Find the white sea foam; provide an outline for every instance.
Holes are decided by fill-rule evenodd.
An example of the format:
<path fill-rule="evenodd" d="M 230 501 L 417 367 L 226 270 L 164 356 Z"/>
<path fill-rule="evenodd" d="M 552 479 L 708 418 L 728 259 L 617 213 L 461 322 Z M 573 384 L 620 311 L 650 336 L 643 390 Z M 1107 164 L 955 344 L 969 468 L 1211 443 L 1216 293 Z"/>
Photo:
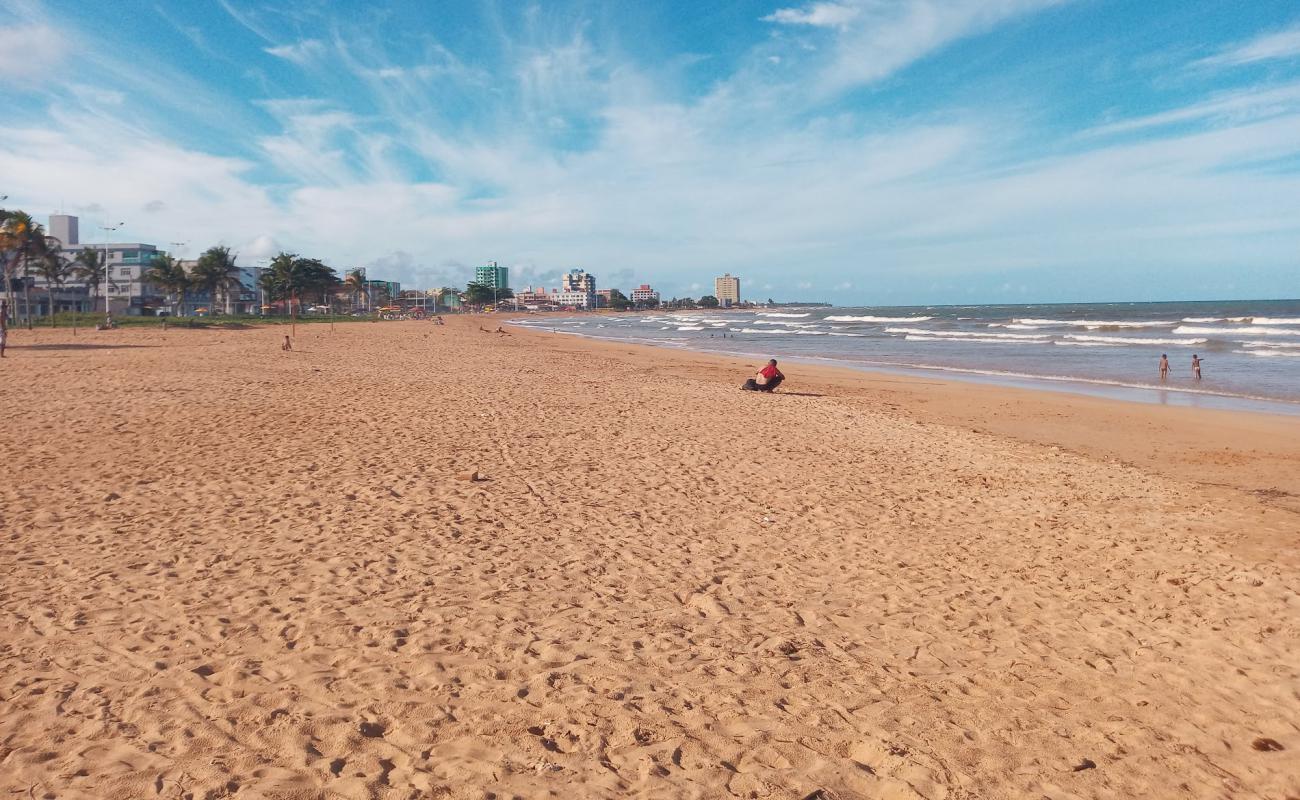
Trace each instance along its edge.
<path fill-rule="evenodd" d="M 886 328 L 884 332 L 891 333 L 937 337 L 960 338 L 974 338 L 1037 341 L 1045 341 L 1051 337 L 1047 334 L 1021 334 L 954 331 L 942 331 L 916 328 L 901 327 L 897 328 Z"/>
<path fill-rule="evenodd" d="M 841 315 L 824 317 L 825 321 L 836 322 L 859 322 L 892 323 L 919 322 L 927 321 L 933 318 L 932 316 L 894 317 Z"/>
<path fill-rule="evenodd" d="M 831 336 L 846 337 L 863 338 L 867 337 L 867 334 L 854 333 L 840 332 L 835 332 L 833 331 L 828 333 Z"/>
<path fill-rule="evenodd" d="M 1015 330 L 1038 330 L 1043 326 L 1018 323 L 989 323 L 987 327 L 996 328 L 1003 328 Z"/>
<path fill-rule="evenodd" d="M 1121 344 L 1110 343 L 1102 342 L 1093 342 L 1065 341 L 1057 340 L 1052 343 L 1053 345 L 1060 346 L 1093 347 L 1119 347 L 1124 346 Z"/>
<path fill-rule="evenodd" d="M 1066 334 L 1064 339 L 1084 342 L 1105 343 L 1124 345 L 1197 345 L 1206 343 L 1207 339 L 1203 338 L 1185 339 L 1154 338 L 1138 338 L 1103 336 L 1094 335 Z"/>
<path fill-rule="evenodd" d="M 903 337 L 906 341 L 929 342 L 993 343 L 1002 344 L 1044 344 L 1047 342 L 1039 340 L 1029 341 L 1018 339 L 995 338 L 970 334 L 963 337 L 940 335 L 926 335 L 910 334 Z"/>
<path fill-rule="evenodd" d="M 1242 343 L 1245 347 L 1252 348 L 1300 348 L 1300 342 L 1255 341 L 1246 341 Z"/>
<path fill-rule="evenodd" d="M 1251 321 L 1256 325 L 1300 325 L 1300 317 L 1281 318 L 1255 317 Z"/>
<path fill-rule="evenodd" d="M 810 313 L 789 313 L 767 312 L 759 312 L 758 316 L 782 318 L 802 318 L 810 316 Z"/>
<path fill-rule="evenodd" d="M 1185 335 L 1208 335 L 1239 334 L 1269 336 L 1300 336 L 1300 329 L 1272 328 L 1255 326 L 1218 328 L 1209 327 L 1189 326 L 1184 325 L 1174 329 L 1171 333 Z"/>
<path fill-rule="evenodd" d="M 1232 317 L 1228 318 L 1208 317 L 1186 317 L 1180 321 L 1187 323 L 1196 323 L 1241 322 L 1249 322 L 1253 319 L 1250 317 Z"/>
<path fill-rule="evenodd" d="M 1081 320 L 1064 320 L 1020 318 L 1012 321 L 1019 324 L 1039 326 L 1059 326 L 1082 327 L 1090 329 L 1107 328 L 1131 328 L 1162 327 L 1171 326 L 1178 323 L 1171 321 L 1131 321 Z"/>
<path fill-rule="evenodd" d="M 1265 357 L 1296 357 L 1300 358 L 1300 351 L 1283 350 L 1273 349 L 1255 349 L 1253 350 L 1233 350 L 1234 353 Z"/>
<path fill-rule="evenodd" d="M 796 333 L 796 330 L 775 328 L 776 329 L 752 328 L 746 328 L 741 328 L 739 332 L 748 333 L 777 334 L 792 334 Z M 734 328 L 730 330 L 735 330 Z"/>
<path fill-rule="evenodd" d="M 699 331 L 704 330 L 703 326 L 678 326 L 675 330 L 682 331 Z"/>
<path fill-rule="evenodd" d="M 826 331 L 801 329 L 794 332 L 799 335 L 826 335 L 829 333 Z"/>
<path fill-rule="evenodd" d="M 804 323 L 773 320 L 755 320 L 752 324 L 759 325 L 768 325 L 792 327 L 815 327 L 818 323 L 812 322 Z"/>

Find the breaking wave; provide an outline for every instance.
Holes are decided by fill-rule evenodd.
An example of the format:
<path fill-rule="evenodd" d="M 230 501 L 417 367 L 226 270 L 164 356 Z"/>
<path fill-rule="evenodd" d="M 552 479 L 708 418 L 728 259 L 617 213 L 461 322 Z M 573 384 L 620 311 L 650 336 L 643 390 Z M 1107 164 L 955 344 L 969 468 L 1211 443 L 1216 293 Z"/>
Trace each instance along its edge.
<path fill-rule="evenodd" d="M 1172 321 L 1118 321 L 1096 320 L 1063 320 L 1019 318 L 1013 320 L 1014 323 L 1037 326 L 1059 326 L 1082 327 L 1091 329 L 1104 328 L 1130 328 L 1163 327 L 1172 326 L 1179 323 Z"/>
<path fill-rule="evenodd" d="M 1195 345 L 1205 344 L 1208 340 L 1204 338 L 1184 339 L 1115 337 L 1107 336 L 1072 334 L 1065 334 L 1064 339 L 1082 342 L 1103 343 L 1122 345 Z"/>
<path fill-rule="evenodd" d="M 1191 326 L 1182 325 L 1174 329 L 1171 333 L 1185 335 L 1241 334 L 1269 336 L 1300 336 L 1300 329 L 1271 328 L 1254 326 L 1242 327 L 1218 328 Z"/>
<path fill-rule="evenodd" d="M 943 331 L 915 328 L 901 327 L 899 328 L 886 328 L 884 332 L 900 334 L 958 339 L 1019 340 L 1043 342 L 1051 337 L 1047 334 L 1020 334 L 953 331 Z"/>
<path fill-rule="evenodd" d="M 823 318 L 827 321 L 834 322 L 860 322 L 893 323 L 920 322 L 931 320 L 933 316 L 895 317 L 840 315 L 838 316 L 830 316 Z"/>

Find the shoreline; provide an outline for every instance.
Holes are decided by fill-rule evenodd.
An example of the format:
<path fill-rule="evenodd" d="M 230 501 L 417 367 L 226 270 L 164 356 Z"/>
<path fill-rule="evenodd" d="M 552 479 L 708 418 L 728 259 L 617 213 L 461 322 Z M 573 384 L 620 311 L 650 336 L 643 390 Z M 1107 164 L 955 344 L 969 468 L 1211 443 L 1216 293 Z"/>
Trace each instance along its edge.
<path fill-rule="evenodd" d="M 1145 404 L 1300 417 L 1300 401 L 1275 397 L 1246 395 L 1182 386 L 1164 386 L 1070 376 L 1057 376 L 935 365 L 895 363 L 879 361 L 859 361 L 831 356 L 785 355 L 780 358 L 787 362 L 832 366 L 860 372 L 917 376 L 1038 391 L 1057 392 Z M 702 353 L 728 357 L 768 358 L 772 353 L 728 351 L 697 347 L 668 345 L 639 337 L 633 338 L 605 337 L 585 332 L 547 329 L 536 331 L 609 342 L 633 344 L 667 350 Z M 511 323 L 519 325 L 518 319 L 510 319 Z"/>
<path fill-rule="evenodd" d="M 1300 429 L 1292 415 L 1234 408 L 1228 409 L 1152 403 L 1066 391 L 1053 387 L 1023 387 L 991 381 L 958 379 L 953 375 L 877 369 L 791 358 L 781 360 L 801 365 L 774 395 L 825 391 L 862 400 L 883 399 L 895 410 L 919 421 L 996 434 L 1045 447 L 1059 447 L 1095 458 L 1114 459 L 1165 475 L 1195 482 L 1212 492 L 1228 489 L 1267 497 L 1278 506 L 1300 514 Z M 515 324 L 511 329 L 520 335 L 574 343 L 574 347 L 613 356 L 632 354 L 652 359 L 663 368 L 721 367 L 725 371 L 709 375 L 690 368 L 687 375 L 738 387 L 765 358 L 602 338 L 580 333 L 543 331 Z M 1223 458 L 1222 452 L 1249 451 L 1252 460 Z M 1171 450 L 1181 455 L 1169 459 Z"/>

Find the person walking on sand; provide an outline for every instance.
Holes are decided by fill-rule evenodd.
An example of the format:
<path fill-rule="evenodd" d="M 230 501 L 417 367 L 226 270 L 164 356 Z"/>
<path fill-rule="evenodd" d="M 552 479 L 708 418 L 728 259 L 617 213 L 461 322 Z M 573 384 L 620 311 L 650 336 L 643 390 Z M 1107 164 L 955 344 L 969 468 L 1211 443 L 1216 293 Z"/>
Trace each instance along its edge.
<path fill-rule="evenodd" d="M 1198 380 L 1202 379 L 1201 360 L 1197 354 L 1193 354 L 1192 359 L 1192 371 L 1194 379 Z"/>
<path fill-rule="evenodd" d="M 1167 380 L 1170 367 L 1167 356 L 1167 354 L 1162 354 L 1159 364 L 1160 377 L 1161 381 Z"/>
<path fill-rule="evenodd" d="M 0 300 L 0 358 L 5 357 L 5 351 L 7 335 L 8 315 L 8 308 L 7 301 Z"/>

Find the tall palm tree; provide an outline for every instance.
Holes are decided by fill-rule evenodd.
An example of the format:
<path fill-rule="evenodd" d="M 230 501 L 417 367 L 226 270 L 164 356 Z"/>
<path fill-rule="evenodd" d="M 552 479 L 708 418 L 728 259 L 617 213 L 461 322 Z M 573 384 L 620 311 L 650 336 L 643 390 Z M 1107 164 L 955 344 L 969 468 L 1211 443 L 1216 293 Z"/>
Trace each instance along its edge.
<path fill-rule="evenodd" d="M 58 239 L 47 235 L 43 227 L 34 221 L 30 215 L 19 210 L 0 211 L 0 253 L 4 258 L 0 264 L 6 292 L 11 308 L 15 308 L 13 290 L 13 280 L 18 276 L 20 265 L 27 272 L 49 252 L 56 252 L 62 247 Z"/>
<path fill-rule="evenodd" d="M 369 296 L 369 288 L 364 273 L 359 269 L 354 269 L 347 273 L 344 280 L 344 284 L 353 296 L 353 306 L 355 310 L 359 296 Z"/>
<path fill-rule="evenodd" d="M 270 262 L 259 278 L 259 286 L 269 301 L 287 300 L 286 311 L 289 315 L 293 314 L 292 304 L 294 299 L 293 295 L 297 287 L 298 257 L 294 254 L 280 251 Z"/>
<path fill-rule="evenodd" d="M 107 279 L 107 270 L 104 251 L 86 247 L 75 256 L 73 267 L 73 273 L 76 278 L 87 282 L 90 288 L 92 304 L 97 303 L 100 285 L 105 283 Z"/>
<path fill-rule="evenodd" d="M 51 250 L 42 256 L 36 267 L 36 272 L 46 281 L 49 291 L 51 328 L 56 326 L 56 294 L 62 290 L 63 285 L 72 272 L 71 264 L 58 250 Z"/>
<path fill-rule="evenodd" d="M 295 254 L 280 252 L 270 263 L 259 279 L 259 285 L 270 299 L 301 303 L 303 296 L 322 297 L 339 285 L 337 274 L 318 259 L 301 257 Z"/>
<path fill-rule="evenodd" d="M 176 315 L 178 303 L 183 305 L 185 293 L 191 284 L 191 279 L 181 263 L 169 254 L 161 253 L 155 256 L 144 275 L 145 280 L 157 286 L 166 292 L 172 316 Z"/>
<path fill-rule="evenodd" d="M 190 274 L 194 286 L 208 291 L 214 306 L 219 298 L 223 298 L 227 311 L 229 307 L 229 298 L 231 289 L 240 285 L 240 271 L 236 264 L 236 256 L 232 255 L 228 247 L 222 246 L 214 246 L 205 251 L 198 259 Z"/>

